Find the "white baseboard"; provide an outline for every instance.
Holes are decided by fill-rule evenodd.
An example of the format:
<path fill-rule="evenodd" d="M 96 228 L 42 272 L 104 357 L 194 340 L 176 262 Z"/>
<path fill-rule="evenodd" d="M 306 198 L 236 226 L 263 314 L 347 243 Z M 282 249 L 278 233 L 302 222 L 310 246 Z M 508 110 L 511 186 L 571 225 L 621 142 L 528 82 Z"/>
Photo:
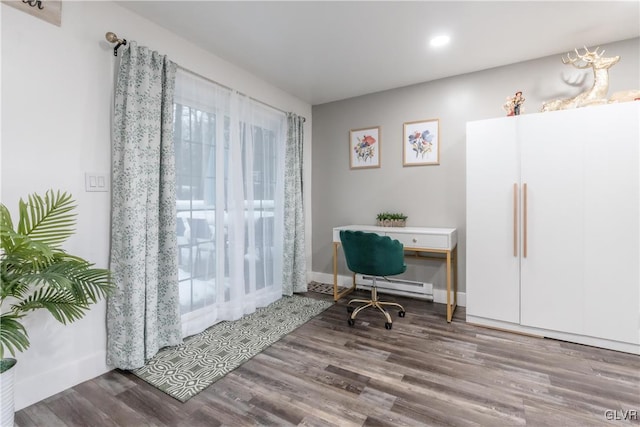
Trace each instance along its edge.
<path fill-rule="evenodd" d="M 326 283 L 333 284 L 333 274 L 314 272 L 310 272 L 311 280 L 322 283 Z M 442 289 L 434 288 L 433 290 L 434 302 L 439 303 L 446 304 L 446 289 Z M 338 286 L 350 287 L 352 284 L 352 276 L 338 275 Z M 457 292 L 457 302 L 459 306 L 466 307 L 466 293 L 462 292 Z"/>
<path fill-rule="evenodd" d="M 15 410 L 17 411 L 88 380 L 92 379 L 112 370 L 105 365 L 106 355 L 106 351 L 102 351 L 80 360 L 74 360 L 70 363 L 63 365 L 52 366 L 52 369 L 45 372 L 40 372 L 35 375 L 20 378 L 16 374 L 15 381 L 15 393 L 14 398 Z M 21 363 L 19 357 L 17 366 Z"/>

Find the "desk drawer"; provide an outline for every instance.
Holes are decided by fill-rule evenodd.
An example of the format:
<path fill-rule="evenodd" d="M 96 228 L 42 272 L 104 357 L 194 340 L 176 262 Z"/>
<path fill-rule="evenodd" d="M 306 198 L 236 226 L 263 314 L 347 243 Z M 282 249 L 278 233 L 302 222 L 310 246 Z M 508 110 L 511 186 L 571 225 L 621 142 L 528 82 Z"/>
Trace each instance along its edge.
<path fill-rule="evenodd" d="M 397 233 L 389 232 L 385 234 L 393 239 L 399 240 L 405 247 L 417 248 L 440 249 L 446 250 L 450 248 L 449 236 L 445 235 L 425 234 Z"/>

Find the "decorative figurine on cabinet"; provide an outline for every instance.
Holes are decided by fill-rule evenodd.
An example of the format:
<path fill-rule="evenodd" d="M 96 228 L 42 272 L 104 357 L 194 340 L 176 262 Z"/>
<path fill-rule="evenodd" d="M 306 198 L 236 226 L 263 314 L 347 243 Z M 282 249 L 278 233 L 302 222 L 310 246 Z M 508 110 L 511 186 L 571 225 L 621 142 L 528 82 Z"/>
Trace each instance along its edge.
<path fill-rule="evenodd" d="M 569 64 L 578 69 L 592 69 L 593 73 L 593 86 L 589 89 L 571 98 L 565 99 L 558 99 L 543 103 L 541 112 L 562 110 L 604 104 L 608 102 L 607 96 L 609 85 L 609 74 L 608 69 L 620 61 L 620 56 L 604 57 L 605 49 L 598 53 L 599 47 L 596 47 L 594 51 L 590 51 L 585 45 L 585 54 L 580 54 L 578 50 L 574 49 L 576 56 L 572 58 L 571 53 L 567 53 L 567 57 L 562 57 L 563 64 L 567 65 Z"/>
<path fill-rule="evenodd" d="M 517 91 L 513 97 L 507 97 L 507 101 L 503 105 L 504 110 L 506 111 L 508 116 L 520 115 L 522 109 L 522 105 L 525 100 L 521 91 Z"/>

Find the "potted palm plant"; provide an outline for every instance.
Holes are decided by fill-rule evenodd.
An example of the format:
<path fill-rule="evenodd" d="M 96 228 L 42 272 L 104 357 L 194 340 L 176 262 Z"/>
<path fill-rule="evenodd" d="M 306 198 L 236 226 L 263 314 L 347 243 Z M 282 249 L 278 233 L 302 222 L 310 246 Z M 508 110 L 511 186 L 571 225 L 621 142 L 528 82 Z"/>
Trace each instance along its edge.
<path fill-rule="evenodd" d="M 114 288 L 110 273 L 105 269 L 94 268 L 90 262 L 66 252 L 60 245 L 75 231 L 75 203 L 70 194 L 48 190 L 43 198 L 37 194 L 28 195 L 27 201 L 19 200 L 19 218 L 15 228 L 8 208 L 0 203 L 0 383 L 2 415 L 0 425 L 13 425 L 14 410 L 13 399 L 13 372 L 16 359 L 6 357 L 8 352 L 15 357 L 16 353 L 26 350 L 30 344 L 28 334 L 21 320 L 31 311 L 45 309 L 57 320 L 65 325 L 84 317 L 91 305 L 110 293 Z"/>

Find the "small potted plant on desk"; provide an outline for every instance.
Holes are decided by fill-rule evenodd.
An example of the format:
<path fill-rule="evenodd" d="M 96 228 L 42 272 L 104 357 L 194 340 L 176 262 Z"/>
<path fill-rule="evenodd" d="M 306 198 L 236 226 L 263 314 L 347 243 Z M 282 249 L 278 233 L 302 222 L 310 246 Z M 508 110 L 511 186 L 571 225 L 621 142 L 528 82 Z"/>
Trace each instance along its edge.
<path fill-rule="evenodd" d="M 36 194 L 29 195 L 27 201 L 19 200 L 19 220 L 15 229 L 9 211 L 4 204 L 0 204 L 0 396 L 1 415 L 0 426 L 13 426 L 14 404 L 13 383 L 15 358 L 6 358 L 8 352 L 13 356 L 27 349 L 30 344 L 27 332 L 21 320 L 28 312 L 44 308 L 59 322 L 66 324 L 84 317 L 90 306 L 109 294 L 114 288 L 109 270 L 93 268 L 93 264 L 79 257 L 68 254 L 60 246 L 74 231 L 75 225 L 74 202 L 69 194 L 50 190 L 42 197 Z"/>
<path fill-rule="evenodd" d="M 386 213 L 381 213 L 377 215 L 377 225 L 387 227 L 404 227 L 406 224 L 407 216 L 401 213 L 392 213 L 384 212 Z"/>

